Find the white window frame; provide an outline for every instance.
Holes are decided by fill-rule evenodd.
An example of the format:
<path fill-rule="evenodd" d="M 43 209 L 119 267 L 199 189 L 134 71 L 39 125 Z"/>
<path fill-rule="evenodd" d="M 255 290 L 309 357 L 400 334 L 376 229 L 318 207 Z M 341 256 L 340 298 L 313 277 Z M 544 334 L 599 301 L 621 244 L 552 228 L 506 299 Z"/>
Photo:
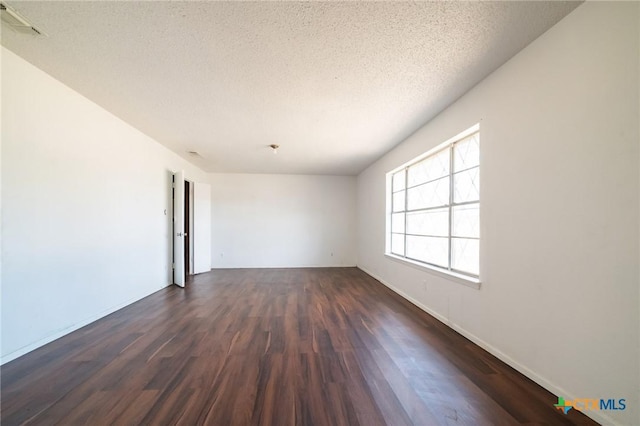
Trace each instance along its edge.
<path fill-rule="evenodd" d="M 480 132 L 480 127 L 479 123 L 417 157 L 387 173 L 387 184 L 386 193 L 387 203 L 386 226 L 386 239 L 385 255 L 394 260 L 447 277 L 466 285 L 476 288 L 480 288 L 480 274 L 476 275 L 465 271 L 456 270 L 452 268 L 452 241 L 453 237 L 452 226 L 452 214 L 454 207 L 477 204 L 479 209 L 481 204 L 481 193 L 477 201 L 454 203 L 454 169 L 453 165 L 454 157 L 453 149 L 456 143 L 461 141 L 468 137 Z M 450 150 L 449 157 L 449 200 L 447 205 L 419 209 L 415 211 L 427 211 L 447 208 L 449 217 L 449 227 L 447 239 L 448 243 L 448 263 L 446 267 L 411 258 L 406 256 L 407 232 L 405 221 L 404 238 L 405 246 L 404 255 L 392 253 L 391 248 L 392 229 L 391 222 L 393 211 L 392 203 L 393 195 L 393 175 L 405 169 L 405 207 L 403 211 L 406 220 L 407 208 L 408 198 L 408 169 L 428 158 L 436 155 L 447 149 Z"/>

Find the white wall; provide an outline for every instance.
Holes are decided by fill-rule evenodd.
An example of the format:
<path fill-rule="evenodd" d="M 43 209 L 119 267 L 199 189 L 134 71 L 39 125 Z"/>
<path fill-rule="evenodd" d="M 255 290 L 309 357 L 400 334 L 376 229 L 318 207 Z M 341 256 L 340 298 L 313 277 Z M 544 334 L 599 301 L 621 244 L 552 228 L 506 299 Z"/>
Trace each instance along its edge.
<path fill-rule="evenodd" d="M 587 2 L 580 7 L 358 177 L 358 265 L 557 394 L 569 398 L 627 398 L 626 411 L 590 412 L 590 416 L 626 424 L 640 424 L 639 367 L 639 157 L 639 3 Z M 473 125 L 481 122 L 481 290 L 473 289 L 385 257 L 385 173 Z"/>
<path fill-rule="evenodd" d="M 190 180 L 205 181 L 208 176 L 159 144 L 4 48 L 2 52 L 2 328 L 2 362 L 7 361 L 163 287 L 170 283 L 170 170 L 183 169 Z"/>
<path fill-rule="evenodd" d="M 211 271 L 211 185 L 200 182 L 196 182 L 193 186 L 193 226 L 191 231 L 193 239 L 193 273 L 196 274 Z"/>
<path fill-rule="evenodd" d="M 212 187 L 212 268 L 265 267 L 355 266 L 355 212 L 356 178 L 347 176 L 269 175 L 249 174 L 212 174 L 210 180 Z"/>

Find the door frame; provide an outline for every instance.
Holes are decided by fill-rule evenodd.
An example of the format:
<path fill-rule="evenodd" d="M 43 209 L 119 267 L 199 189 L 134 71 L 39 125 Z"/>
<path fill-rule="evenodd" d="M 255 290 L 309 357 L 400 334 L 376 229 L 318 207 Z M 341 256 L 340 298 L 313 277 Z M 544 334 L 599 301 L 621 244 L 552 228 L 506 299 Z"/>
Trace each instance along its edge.
<path fill-rule="evenodd" d="M 186 179 L 184 181 L 185 189 L 184 194 L 185 198 L 184 203 L 185 208 L 184 211 L 184 224 L 185 236 L 184 240 L 185 254 L 185 276 L 187 277 L 194 274 L 194 193 L 194 187 L 195 183 Z"/>
<path fill-rule="evenodd" d="M 172 183 L 172 197 L 171 201 L 172 207 L 172 269 L 173 283 L 181 287 L 185 286 L 186 277 L 185 270 L 184 245 L 184 192 L 185 187 L 184 180 L 184 171 L 173 172 Z"/>
<path fill-rule="evenodd" d="M 210 271 L 210 224 L 211 219 L 210 204 L 210 185 L 185 179 L 183 170 L 177 172 L 171 172 L 171 218 L 170 222 L 171 240 L 172 283 L 184 287 L 189 282 L 189 277 L 198 273 Z M 196 264 L 196 241 L 200 242 L 198 248 L 199 257 Z M 203 255 L 207 258 L 205 263 L 209 266 L 203 269 Z M 207 196 L 203 198 L 202 189 L 207 188 Z M 196 225 L 196 208 L 200 222 Z M 202 246 L 202 241 L 208 241 L 207 248 Z M 206 204 L 204 211 L 202 203 L 203 199 Z M 201 221 L 204 216 L 206 221 L 204 225 Z M 198 236 L 193 230 L 200 230 Z M 197 204 L 196 191 L 199 198 Z M 198 191 L 195 190 L 198 184 Z"/>

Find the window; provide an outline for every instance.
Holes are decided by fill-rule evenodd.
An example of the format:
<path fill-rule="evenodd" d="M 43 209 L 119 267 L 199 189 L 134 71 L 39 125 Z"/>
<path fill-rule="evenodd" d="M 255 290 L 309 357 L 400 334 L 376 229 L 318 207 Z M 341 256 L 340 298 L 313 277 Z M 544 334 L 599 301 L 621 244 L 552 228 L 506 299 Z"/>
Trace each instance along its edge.
<path fill-rule="evenodd" d="M 389 184 L 388 202 L 389 212 L 387 235 L 387 252 L 392 255 L 447 271 L 478 278 L 479 274 L 480 157 L 479 152 L 480 143 L 479 126 L 477 125 L 433 150 L 388 174 Z"/>

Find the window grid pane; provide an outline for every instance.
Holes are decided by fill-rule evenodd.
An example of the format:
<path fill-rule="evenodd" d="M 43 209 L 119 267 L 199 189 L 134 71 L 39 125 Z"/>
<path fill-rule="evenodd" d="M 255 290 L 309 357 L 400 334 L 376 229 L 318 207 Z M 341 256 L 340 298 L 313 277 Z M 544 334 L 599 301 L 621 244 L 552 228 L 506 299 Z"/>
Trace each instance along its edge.
<path fill-rule="evenodd" d="M 452 208 L 452 236 L 457 237 L 479 238 L 480 234 L 479 229 L 479 203 L 460 206 L 456 206 Z"/>
<path fill-rule="evenodd" d="M 407 194 L 408 198 L 407 203 L 407 210 L 413 210 L 434 207 L 445 206 L 449 204 L 449 197 L 450 185 L 449 181 L 450 177 L 447 176 L 435 181 L 411 188 L 407 190 Z"/>
<path fill-rule="evenodd" d="M 478 275 L 479 269 L 479 240 L 475 239 L 457 238 L 452 238 L 452 269 L 463 272 L 475 275 Z"/>
<path fill-rule="evenodd" d="M 445 149 L 413 165 L 408 168 L 407 183 L 408 187 L 414 186 L 431 181 L 449 175 L 450 159 L 450 149 Z"/>
<path fill-rule="evenodd" d="M 405 189 L 405 185 L 406 181 L 405 177 L 406 173 L 406 170 L 401 170 L 393 175 L 393 180 L 392 184 L 393 188 L 393 192 L 396 192 Z"/>
<path fill-rule="evenodd" d="M 393 194 L 392 203 L 392 211 L 395 212 L 404 211 L 405 209 L 405 192 L 407 191 L 401 191 Z"/>
<path fill-rule="evenodd" d="M 391 239 L 391 252 L 395 254 L 397 254 L 403 256 L 405 255 L 405 235 L 403 234 L 392 234 Z"/>
<path fill-rule="evenodd" d="M 424 211 L 407 213 L 406 218 L 406 233 L 414 235 L 433 236 L 448 237 L 449 229 L 449 213 L 447 208 Z"/>
<path fill-rule="evenodd" d="M 406 235 L 406 256 L 412 259 L 425 262 L 434 265 L 444 267 L 446 268 L 448 263 L 449 238 L 414 236 Z"/>
<path fill-rule="evenodd" d="M 476 167 L 469 170 L 454 174 L 454 202 L 459 203 L 477 201 L 479 200 L 479 190 L 480 184 L 479 167 Z"/>
<path fill-rule="evenodd" d="M 479 166 L 479 133 L 476 133 L 458 142 L 455 143 L 453 147 L 454 155 L 454 172 L 461 171 L 472 167 Z"/>
<path fill-rule="evenodd" d="M 392 233 L 400 233 L 404 234 L 405 232 L 405 213 L 395 213 L 393 214 L 392 215 L 392 220 L 391 229 Z"/>

